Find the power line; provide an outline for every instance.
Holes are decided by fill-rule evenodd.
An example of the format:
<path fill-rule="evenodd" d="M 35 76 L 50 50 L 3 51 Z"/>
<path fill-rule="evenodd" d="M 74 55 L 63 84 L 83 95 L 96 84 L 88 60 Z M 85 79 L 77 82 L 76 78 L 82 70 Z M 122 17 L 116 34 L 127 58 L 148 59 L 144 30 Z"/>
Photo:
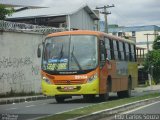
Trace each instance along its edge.
<path fill-rule="evenodd" d="M 107 9 L 113 7 L 115 7 L 113 3 L 111 6 L 109 5 L 101 7 L 96 7 L 96 9 L 103 9 L 105 11 L 101 12 L 100 13 L 104 14 L 105 22 L 105 32 L 108 33 L 108 26 L 107 15 L 111 14 L 111 12 L 108 12 Z"/>

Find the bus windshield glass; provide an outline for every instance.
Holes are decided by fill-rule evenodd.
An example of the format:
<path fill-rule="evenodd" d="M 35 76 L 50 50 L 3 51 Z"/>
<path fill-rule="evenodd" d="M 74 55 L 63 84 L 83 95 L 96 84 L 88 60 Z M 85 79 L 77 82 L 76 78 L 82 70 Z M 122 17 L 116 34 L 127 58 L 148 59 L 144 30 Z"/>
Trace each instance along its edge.
<path fill-rule="evenodd" d="M 98 56 L 97 37 L 92 35 L 67 35 L 69 36 L 64 36 L 50 37 L 45 40 L 45 43 L 43 52 L 42 65 L 42 69 L 48 71 L 73 71 L 88 70 L 96 68 L 96 67 L 98 64 Z"/>

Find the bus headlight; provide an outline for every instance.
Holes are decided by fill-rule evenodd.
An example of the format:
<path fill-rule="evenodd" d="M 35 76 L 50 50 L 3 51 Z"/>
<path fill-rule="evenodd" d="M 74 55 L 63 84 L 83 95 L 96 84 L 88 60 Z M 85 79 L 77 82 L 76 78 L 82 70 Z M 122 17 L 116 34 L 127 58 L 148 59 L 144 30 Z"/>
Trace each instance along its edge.
<path fill-rule="evenodd" d="M 97 79 L 98 77 L 97 73 L 93 75 L 87 79 L 88 84 L 89 83 Z"/>
<path fill-rule="evenodd" d="M 50 80 L 48 78 L 44 77 L 42 77 L 42 81 L 43 79 L 46 83 L 51 84 Z"/>

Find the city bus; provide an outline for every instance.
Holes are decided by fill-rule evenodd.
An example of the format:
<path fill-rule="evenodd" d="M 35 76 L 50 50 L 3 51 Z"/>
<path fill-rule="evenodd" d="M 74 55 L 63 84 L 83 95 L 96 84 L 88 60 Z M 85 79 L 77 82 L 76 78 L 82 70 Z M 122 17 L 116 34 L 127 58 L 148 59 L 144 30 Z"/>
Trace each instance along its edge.
<path fill-rule="evenodd" d="M 47 96 L 55 96 L 56 101 L 61 103 L 66 99 L 78 95 L 82 95 L 85 100 L 90 101 L 94 100 L 97 95 L 101 101 L 107 100 L 109 96 L 109 92 L 116 92 L 119 97 L 131 97 L 131 91 L 137 84 L 138 72 L 137 67 L 135 48 L 135 43 L 134 41 L 121 38 L 101 32 L 96 31 L 80 30 L 76 30 L 74 31 L 68 31 L 60 32 L 49 34 L 43 42 L 43 50 L 42 54 L 39 46 L 37 52 L 38 57 L 42 56 L 41 69 L 42 89 L 42 93 Z"/>

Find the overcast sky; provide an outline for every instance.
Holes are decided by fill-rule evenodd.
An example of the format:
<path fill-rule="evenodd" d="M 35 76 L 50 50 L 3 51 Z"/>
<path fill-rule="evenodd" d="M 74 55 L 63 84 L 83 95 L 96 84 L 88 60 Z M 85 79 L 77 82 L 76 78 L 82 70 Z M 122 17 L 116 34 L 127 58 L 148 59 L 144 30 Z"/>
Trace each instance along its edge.
<path fill-rule="evenodd" d="M 117 24 L 121 26 L 128 26 L 155 25 L 159 25 L 160 27 L 160 0 L 1 0 L 0 1 L 10 2 L 17 3 L 14 1 L 17 1 L 18 4 L 35 5 L 46 6 L 53 7 L 58 6 L 69 5 L 70 7 L 73 5 L 79 6 L 81 4 L 87 4 L 93 9 L 97 6 L 111 5 L 113 4 L 116 6 L 113 8 L 109 8 L 108 11 L 109 11 L 113 14 L 108 15 L 108 20 L 109 24 Z M 104 19 L 102 15 L 101 17 L 102 21 Z"/>

